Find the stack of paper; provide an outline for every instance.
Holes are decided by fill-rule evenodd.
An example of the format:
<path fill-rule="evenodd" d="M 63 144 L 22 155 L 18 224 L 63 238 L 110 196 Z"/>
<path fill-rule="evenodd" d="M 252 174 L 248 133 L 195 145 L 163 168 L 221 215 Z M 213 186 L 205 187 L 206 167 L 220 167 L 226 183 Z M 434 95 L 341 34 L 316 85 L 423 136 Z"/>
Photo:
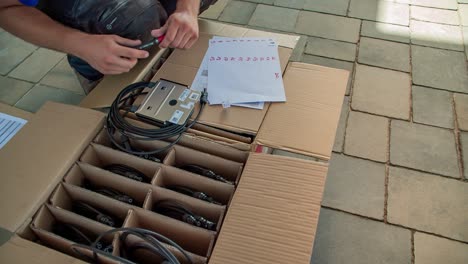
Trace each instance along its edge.
<path fill-rule="evenodd" d="M 208 93 L 208 100 L 210 105 L 222 104 L 225 108 L 234 105 L 259 109 L 263 109 L 263 102 L 282 102 L 286 101 L 278 53 L 278 46 L 275 40 L 268 38 L 237 38 L 215 37 L 209 41 L 209 48 L 204 58 L 197 74 L 191 88 L 199 91 L 207 89 Z"/>

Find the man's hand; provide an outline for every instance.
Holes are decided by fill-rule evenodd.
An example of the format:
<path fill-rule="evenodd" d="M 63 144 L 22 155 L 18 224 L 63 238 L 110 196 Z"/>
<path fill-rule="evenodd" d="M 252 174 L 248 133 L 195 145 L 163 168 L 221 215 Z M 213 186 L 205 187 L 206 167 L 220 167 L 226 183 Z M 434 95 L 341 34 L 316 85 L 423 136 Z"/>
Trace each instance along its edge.
<path fill-rule="evenodd" d="M 86 34 L 77 41 L 77 47 L 75 47 L 76 55 L 86 61 L 95 69 L 104 74 L 120 74 L 128 71 L 136 65 L 138 59 L 147 58 L 150 54 L 146 51 L 135 49 L 129 47 L 141 45 L 141 40 L 131 40 L 115 35 L 94 35 Z"/>
<path fill-rule="evenodd" d="M 152 36 L 157 37 L 165 34 L 165 38 L 160 45 L 160 47 L 165 48 L 169 47 L 174 48 L 187 49 L 191 48 L 193 44 L 197 41 L 199 34 L 198 26 L 197 13 L 186 10 L 187 11 L 176 11 L 169 17 L 164 26 L 151 32 Z"/>

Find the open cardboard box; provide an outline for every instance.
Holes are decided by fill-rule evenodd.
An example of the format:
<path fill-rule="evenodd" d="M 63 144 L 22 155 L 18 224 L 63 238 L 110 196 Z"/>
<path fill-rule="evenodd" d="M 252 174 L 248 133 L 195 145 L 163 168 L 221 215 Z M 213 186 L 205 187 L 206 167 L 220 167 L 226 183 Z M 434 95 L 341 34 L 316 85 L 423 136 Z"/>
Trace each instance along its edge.
<path fill-rule="evenodd" d="M 81 218 L 67 209 L 71 200 L 80 198 L 111 209 L 122 216 L 126 213 L 124 225 L 150 228 L 172 237 L 189 250 L 198 263 L 306 263 L 310 261 L 328 165 L 348 77 L 346 71 L 299 63 L 287 63 L 298 37 L 246 29 L 200 20 L 202 36 L 193 49 L 186 51 L 175 51 L 161 63 L 168 51 L 154 50 L 151 57 L 141 63 L 129 74 L 107 78 L 82 102 L 82 107 L 101 108 L 109 106 L 117 93 L 127 84 L 144 79 L 158 64 L 162 64 L 153 79 L 163 78 L 190 85 L 208 45 L 209 35 L 236 36 L 273 36 L 280 42 L 280 51 L 287 102 L 267 105 L 263 111 L 235 107 L 227 109 L 208 106 L 200 120 L 204 124 L 190 133 L 177 145 L 162 157 L 162 164 L 153 164 L 110 148 L 102 131 L 105 115 L 99 111 L 49 102 L 30 118 L 28 123 L 0 152 L 0 170 L 2 177 L 0 207 L 2 214 L 0 218 L 0 233 L 5 241 L 0 247 L 0 263 L 82 263 L 77 259 L 38 243 L 38 232 L 61 248 L 69 242 L 48 233 L 47 217 L 67 221 L 76 221 Z M 196 210 L 222 222 L 216 231 L 207 231 L 151 212 L 152 204 L 162 197 L 174 197 L 186 201 Z M 191 157 L 196 161 L 202 156 L 207 165 L 228 168 L 228 173 L 236 186 L 228 186 L 176 169 L 177 164 Z M 179 196 L 166 189 L 168 184 L 185 183 L 212 191 L 212 195 L 223 201 L 224 205 L 211 206 Z M 137 206 L 126 204 L 79 187 L 85 177 L 97 184 L 106 184 L 129 191 L 142 203 Z M 106 158 L 131 163 L 151 176 L 151 183 L 138 183 L 105 171 Z M 268 154 L 270 149 L 277 149 L 315 157 L 319 162 Z M 242 133 L 254 138 L 250 144 L 229 137 L 229 133 Z M 96 230 L 106 228 L 101 223 L 89 225 Z M 83 219 L 82 224 L 94 221 Z M 235 175 L 237 167 L 241 176 Z M 107 259 L 103 262 L 114 263 Z"/>

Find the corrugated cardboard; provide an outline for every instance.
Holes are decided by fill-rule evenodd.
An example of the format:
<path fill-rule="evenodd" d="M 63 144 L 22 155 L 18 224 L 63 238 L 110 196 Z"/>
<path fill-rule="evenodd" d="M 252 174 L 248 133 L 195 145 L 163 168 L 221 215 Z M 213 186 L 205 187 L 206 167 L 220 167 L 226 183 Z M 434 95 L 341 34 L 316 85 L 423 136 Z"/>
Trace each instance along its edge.
<path fill-rule="evenodd" d="M 87 263 L 80 260 L 43 246 L 27 240 L 23 239 L 18 236 L 14 236 L 14 237 L 7 242 L 7 243 L 0 247 L 0 263 L 10 264 L 17 263 L 41 264 L 48 263 L 57 263 L 78 264 L 82 264 Z"/>
<path fill-rule="evenodd" d="M 2 184 L 0 184 L 0 207 L 2 214 L 0 221 L 0 227 L 15 232 L 27 218 L 33 214 L 54 188 L 81 153 L 86 145 L 96 134 L 98 128 L 102 127 L 104 114 L 96 111 L 72 106 L 67 106 L 57 103 L 47 102 L 7 145 L 0 149 L 0 165 L 2 177 Z"/>
<path fill-rule="evenodd" d="M 333 69 L 315 65 L 294 62 L 289 64 L 284 77 L 284 83 L 287 100 L 285 103 L 276 103 L 271 105 L 256 138 L 256 144 L 309 155 L 328 160 L 331 153 L 341 109 L 349 73 L 343 70 Z"/>
<path fill-rule="evenodd" d="M 251 154 L 249 158 L 227 214 L 209 263 L 213 264 L 262 263 L 268 264 L 273 263 L 309 263 L 312 251 L 316 228 L 319 217 L 320 208 L 327 170 L 327 165 L 314 162 L 265 154 Z"/>
<path fill-rule="evenodd" d="M 216 244 L 208 263 L 309 263 L 317 224 L 327 168 L 327 164 L 265 154 L 255 154 L 251 153 L 230 204 Z M 0 167 L 3 183 L 0 187 L 0 208 L 3 213 L 0 219 L 0 228 L 22 234 L 23 227 L 30 225 L 31 217 L 46 200 L 60 181 L 103 127 L 104 116 L 101 112 L 53 103 L 48 103 L 32 117 L 28 123 L 12 141 L 0 151 Z M 331 69 L 292 62 L 284 75 L 287 103 L 273 104 L 262 111 L 239 108 L 225 110 L 207 111 L 204 122 L 215 126 L 254 134 L 259 131 L 255 142 L 258 146 L 274 147 L 327 159 L 330 155 L 347 78 L 347 73 Z M 79 261 L 29 241 L 14 236 L 0 248 L 0 263 L 80 263 Z M 175 81 L 190 84 L 197 70 L 196 60 L 191 59 L 188 52 L 183 56 L 175 51 L 156 75 Z M 148 63 L 140 68 L 141 72 L 130 78 L 113 79 L 111 87 L 95 93 L 94 99 L 85 100 L 84 106 L 93 107 L 108 106 L 126 82 L 132 82 L 146 74 L 152 66 Z M 201 21 L 199 26 L 213 35 L 241 36 L 260 33 L 242 28 Z M 148 219 L 143 209 L 135 209 L 132 219 L 141 224 Z M 286 36 L 279 41 L 285 45 L 295 45 L 294 36 Z M 112 179 L 124 183 L 130 190 L 133 183 L 126 179 Z M 291 49 L 281 48 L 279 52 L 289 57 Z M 143 207 L 147 209 L 151 196 L 147 193 Z M 183 152 L 171 149 L 174 160 Z M 168 164 L 171 153 L 163 161 Z M 104 171 L 99 179 L 103 180 Z"/>

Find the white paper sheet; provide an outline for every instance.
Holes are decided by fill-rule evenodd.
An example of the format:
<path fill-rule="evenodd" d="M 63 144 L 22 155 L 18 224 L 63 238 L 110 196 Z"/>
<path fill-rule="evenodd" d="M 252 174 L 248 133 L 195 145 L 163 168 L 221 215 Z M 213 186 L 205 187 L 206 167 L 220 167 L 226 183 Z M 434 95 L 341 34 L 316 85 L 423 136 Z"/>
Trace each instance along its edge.
<path fill-rule="evenodd" d="M 191 88 L 192 90 L 201 91 L 208 88 L 208 61 L 207 56 L 205 56 L 201 64 L 194 80 L 192 83 Z M 250 108 L 262 110 L 264 107 L 264 102 L 254 102 L 252 103 L 244 103 L 232 104 L 235 106 L 245 107 Z"/>
<path fill-rule="evenodd" d="M 218 104 L 229 105 L 238 103 L 261 102 L 281 102 L 286 100 L 279 61 L 277 43 L 270 39 L 254 38 L 227 39 L 219 38 L 210 40 L 210 46 L 206 55 L 208 62 L 208 96 L 210 104 Z"/>
<path fill-rule="evenodd" d="M 27 122 L 26 120 L 9 115 L 2 113 L 0 113 L 0 149 L 10 141 L 13 137 Z"/>

